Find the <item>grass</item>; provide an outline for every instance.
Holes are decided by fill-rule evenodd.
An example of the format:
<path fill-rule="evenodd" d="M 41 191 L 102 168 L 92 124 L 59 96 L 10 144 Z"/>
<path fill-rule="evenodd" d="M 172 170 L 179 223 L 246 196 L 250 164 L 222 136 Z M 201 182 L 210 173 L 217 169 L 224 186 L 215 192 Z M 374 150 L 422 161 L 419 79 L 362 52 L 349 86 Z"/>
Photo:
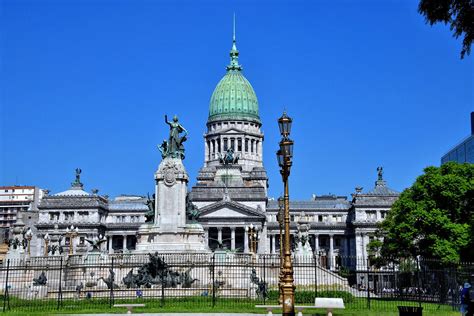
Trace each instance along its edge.
<path fill-rule="evenodd" d="M 134 308 L 134 313 L 214 313 L 218 312 L 225 313 L 247 313 L 264 314 L 265 310 L 254 308 L 258 304 L 263 304 L 262 300 L 242 299 L 233 299 L 217 298 L 213 308 L 211 297 L 198 297 L 166 298 L 162 307 L 159 296 L 154 298 L 134 299 L 115 299 L 115 304 L 126 303 L 146 303 L 146 308 Z M 41 315 L 111 313 L 122 314 L 126 312 L 126 308 L 110 308 L 110 301 L 106 298 L 102 299 L 80 300 L 64 299 L 61 308 L 57 310 L 57 300 L 24 300 L 11 297 L 10 302 L 11 310 L 4 313 L 0 312 L 0 316 L 19 315 L 17 316 L 28 315 L 37 316 Z M 379 300 L 371 300 L 370 311 L 365 298 L 354 298 L 351 303 L 345 304 L 347 309 L 335 312 L 334 316 L 342 315 L 393 316 L 398 316 L 397 305 L 403 305 L 417 306 L 416 302 L 411 302 Z M 423 303 L 423 316 L 444 316 L 459 315 L 458 311 L 453 311 L 451 306 L 428 303 Z M 325 315 L 323 310 L 311 310 L 306 311 L 305 315 Z M 311 305 L 310 302 L 296 305 Z M 274 300 L 265 304 L 275 304 Z M 276 309 L 275 313 L 280 312 Z"/>

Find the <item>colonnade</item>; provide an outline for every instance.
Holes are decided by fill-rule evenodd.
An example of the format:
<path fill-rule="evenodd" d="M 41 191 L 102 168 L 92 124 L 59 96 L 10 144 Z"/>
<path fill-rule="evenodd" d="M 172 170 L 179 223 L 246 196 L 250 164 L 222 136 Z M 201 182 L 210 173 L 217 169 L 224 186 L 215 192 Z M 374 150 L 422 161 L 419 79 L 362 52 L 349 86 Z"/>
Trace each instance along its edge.
<path fill-rule="evenodd" d="M 134 250 L 135 248 L 136 242 L 136 238 L 135 234 L 129 233 L 131 234 L 119 234 L 107 235 L 107 249 L 109 253 L 110 254 L 114 253 L 115 250 L 117 250 L 124 252 L 128 250 Z M 116 246 L 114 250 L 114 243 L 113 241 L 114 237 L 117 238 L 122 238 L 122 245 L 121 249 L 117 249 L 117 247 Z M 133 246 L 129 248 L 130 247 L 127 247 L 129 238 L 130 239 L 132 239 L 131 243 Z"/>
<path fill-rule="evenodd" d="M 204 159 L 209 160 L 218 159 L 218 153 L 223 154 L 228 148 L 232 148 L 236 152 L 240 153 L 244 155 L 248 155 L 257 157 L 261 158 L 262 154 L 262 143 L 261 139 L 254 137 L 248 137 L 238 136 L 232 137 L 220 135 L 207 140 L 205 144 L 206 157 Z"/>

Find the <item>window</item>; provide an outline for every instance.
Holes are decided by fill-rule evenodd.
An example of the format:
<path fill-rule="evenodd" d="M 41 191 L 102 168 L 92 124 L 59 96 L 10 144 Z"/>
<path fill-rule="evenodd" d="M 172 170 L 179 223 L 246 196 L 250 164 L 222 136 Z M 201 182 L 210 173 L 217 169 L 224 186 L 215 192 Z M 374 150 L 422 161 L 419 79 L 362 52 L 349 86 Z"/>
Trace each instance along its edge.
<path fill-rule="evenodd" d="M 10 191 L 7 189 L 5 189 L 4 192 L 8 193 Z"/>
<path fill-rule="evenodd" d="M 246 139 L 245 140 L 245 152 L 248 152 L 249 147 L 248 149 L 249 145 L 248 147 L 248 141 L 250 140 Z"/>
<path fill-rule="evenodd" d="M 380 212 L 380 215 L 382 219 L 385 219 L 386 215 L 386 213 L 387 212 L 384 211 Z"/>
<path fill-rule="evenodd" d="M 318 215 L 318 221 L 321 222 L 323 221 L 323 216 L 322 215 Z"/>
<path fill-rule="evenodd" d="M 368 211 L 366 212 L 367 220 L 370 221 L 375 221 L 376 219 L 376 211 Z"/>
<path fill-rule="evenodd" d="M 240 153 L 242 150 L 242 139 L 240 138 L 238 138 L 238 147 L 237 149 Z"/>
<path fill-rule="evenodd" d="M 217 139 L 217 149 L 220 154 L 221 151 L 221 144 L 220 139 Z"/>
<path fill-rule="evenodd" d="M 251 153 L 255 152 L 254 151 L 254 140 L 251 140 Z"/>
<path fill-rule="evenodd" d="M 233 138 L 231 138 L 231 147 L 235 152 L 235 139 Z"/>
<path fill-rule="evenodd" d="M 227 151 L 228 147 L 228 139 L 226 138 L 224 138 L 223 143 L 224 149 L 223 147 L 224 151 Z"/>

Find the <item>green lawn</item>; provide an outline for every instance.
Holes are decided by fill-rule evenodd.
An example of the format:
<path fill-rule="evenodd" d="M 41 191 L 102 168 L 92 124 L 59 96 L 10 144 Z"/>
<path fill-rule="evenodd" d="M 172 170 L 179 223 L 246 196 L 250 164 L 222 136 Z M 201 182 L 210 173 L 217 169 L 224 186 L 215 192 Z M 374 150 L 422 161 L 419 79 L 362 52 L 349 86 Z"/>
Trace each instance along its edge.
<path fill-rule="evenodd" d="M 115 303 L 142 303 L 147 304 L 145 308 L 135 308 L 133 313 L 191 313 L 195 312 L 208 313 L 222 312 L 223 313 L 246 313 L 265 314 L 264 310 L 255 308 L 255 304 L 261 304 L 264 302 L 247 299 L 217 299 L 213 308 L 212 303 L 212 298 L 208 297 L 186 297 L 174 299 L 167 298 L 162 307 L 159 298 L 149 299 L 122 299 L 116 298 Z M 81 314 L 104 313 L 125 313 L 127 309 L 121 308 L 110 308 L 110 303 L 108 299 L 76 300 L 64 300 L 61 309 L 57 310 L 57 300 L 30 301 L 26 300 L 12 299 L 10 303 L 11 310 L 1 314 L 6 315 L 34 315 L 32 316 L 59 314 Z M 398 316 L 397 305 L 407 305 L 416 306 L 415 302 L 387 301 L 380 301 L 372 300 L 370 311 L 367 307 L 367 303 L 365 299 L 357 298 L 350 303 L 346 304 L 346 310 L 334 312 L 335 316 L 339 315 Z M 424 309 L 423 315 L 444 316 L 459 315 L 459 312 L 453 311 L 451 306 L 432 304 L 426 304 L 422 304 Z M 325 315 L 323 310 L 310 310 L 304 315 Z M 269 302 L 266 304 L 274 304 L 274 302 Z M 300 304 L 303 305 L 312 305 L 310 304 Z"/>

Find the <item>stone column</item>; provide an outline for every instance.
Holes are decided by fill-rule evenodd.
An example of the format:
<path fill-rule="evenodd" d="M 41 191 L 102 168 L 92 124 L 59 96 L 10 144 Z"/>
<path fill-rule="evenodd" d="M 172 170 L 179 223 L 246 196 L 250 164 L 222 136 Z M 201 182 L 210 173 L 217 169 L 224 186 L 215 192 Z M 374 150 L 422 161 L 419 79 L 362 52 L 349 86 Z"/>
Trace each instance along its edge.
<path fill-rule="evenodd" d="M 330 269 L 333 270 L 334 268 L 334 235 L 332 234 L 329 235 L 330 239 L 330 244 L 329 255 L 329 259 Z"/>
<path fill-rule="evenodd" d="M 263 159 L 263 154 L 262 145 L 262 141 L 258 141 L 258 156 L 262 161 Z"/>
<path fill-rule="evenodd" d="M 235 249 L 235 227 L 232 227 L 231 230 L 231 250 L 234 251 Z"/>
<path fill-rule="evenodd" d="M 124 253 L 127 249 L 127 235 L 123 235 L 123 249 L 122 249 Z"/>
<path fill-rule="evenodd" d="M 249 245 L 248 232 L 246 231 L 244 231 L 244 253 L 249 253 Z"/>
<path fill-rule="evenodd" d="M 113 242 L 112 244 L 113 236 L 111 235 L 109 236 L 108 237 L 108 253 L 111 254 L 113 253 Z"/>
<path fill-rule="evenodd" d="M 218 243 L 221 244 L 222 244 L 222 228 L 220 227 L 216 228 L 218 229 Z"/>
<path fill-rule="evenodd" d="M 205 238 L 205 243 L 208 248 L 209 246 L 209 228 L 207 227 L 204 228 Z"/>
<path fill-rule="evenodd" d="M 205 154 L 204 161 L 206 161 L 210 160 L 211 156 L 210 153 L 210 149 L 208 144 L 208 140 L 206 140 L 205 143 Z"/>
<path fill-rule="evenodd" d="M 314 250 L 317 256 L 319 256 L 319 250 L 320 252 L 319 245 L 319 236 L 318 234 L 314 234 L 315 240 L 315 248 Z"/>
<path fill-rule="evenodd" d="M 216 155 L 216 140 L 214 139 L 212 139 L 210 143 L 211 147 L 211 159 L 214 159 Z"/>
<path fill-rule="evenodd" d="M 260 240 L 258 244 L 258 251 L 256 251 L 260 254 L 267 253 L 269 246 L 269 241 L 267 233 L 267 226 L 265 221 L 262 226 L 260 237 Z"/>
<path fill-rule="evenodd" d="M 276 246 L 275 242 L 276 242 L 275 234 L 272 234 L 271 237 L 271 254 L 275 254 L 276 252 Z"/>

